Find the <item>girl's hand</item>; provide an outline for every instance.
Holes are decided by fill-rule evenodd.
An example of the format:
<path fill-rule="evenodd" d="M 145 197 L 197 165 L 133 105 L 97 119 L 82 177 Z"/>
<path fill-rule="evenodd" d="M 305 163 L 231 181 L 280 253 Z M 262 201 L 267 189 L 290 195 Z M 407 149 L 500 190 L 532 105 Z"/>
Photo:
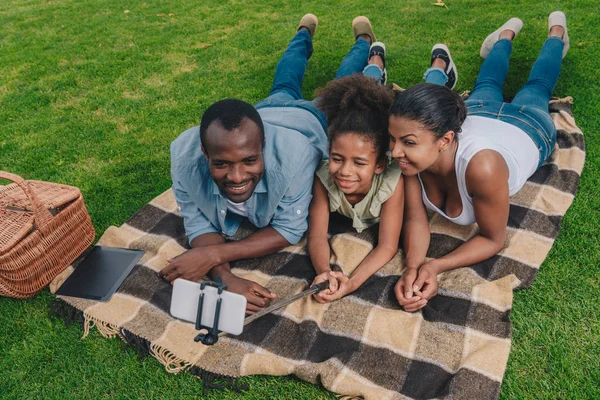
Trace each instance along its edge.
<path fill-rule="evenodd" d="M 317 301 L 321 303 L 327 302 L 323 300 L 322 295 L 333 295 L 338 289 L 338 280 L 332 275 L 333 271 L 330 270 L 322 273 L 316 276 L 310 286 L 316 285 L 321 283 L 329 279 L 329 288 L 325 290 L 315 294 L 313 296 Z"/>
<path fill-rule="evenodd" d="M 341 272 L 328 271 L 327 274 L 327 277 L 330 281 L 330 289 L 332 284 L 335 284 L 335 288 L 334 292 L 329 289 L 325 290 L 314 295 L 315 300 L 322 304 L 328 303 L 339 299 L 350 293 L 352 293 L 355 289 L 352 283 L 351 279 Z M 324 274 L 320 274 L 315 280 L 312 284 L 318 283 L 317 278 Z"/>

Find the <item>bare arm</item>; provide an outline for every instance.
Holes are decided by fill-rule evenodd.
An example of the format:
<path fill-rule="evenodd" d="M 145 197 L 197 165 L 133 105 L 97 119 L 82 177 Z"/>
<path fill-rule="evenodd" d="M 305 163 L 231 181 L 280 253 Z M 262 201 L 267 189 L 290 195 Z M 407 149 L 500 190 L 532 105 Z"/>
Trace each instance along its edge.
<path fill-rule="evenodd" d="M 315 177 L 313 185 L 313 198 L 310 206 L 309 215 L 309 224 L 307 238 L 309 255 L 314 268 L 317 275 L 331 270 L 329 264 L 331 253 L 328 240 L 329 206 L 327 191 L 319 179 Z"/>
<path fill-rule="evenodd" d="M 169 260 L 170 265 L 161 271 L 161 275 L 170 281 L 180 277 L 189 280 L 198 280 L 208 274 L 210 270 L 217 266 L 224 265 L 220 270 L 227 270 L 229 262 L 238 260 L 263 256 L 276 252 L 290 244 L 276 231 L 270 227 L 264 227 L 244 240 L 227 242 L 218 234 L 210 233 L 198 236 L 192 242 L 192 249 L 185 252 L 179 256 Z"/>
<path fill-rule="evenodd" d="M 322 302 L 327 302 L 339 299 L 355 291 L 370 277 L 392 259 L 397 252 L 402 224 L 404 203 L 404 189 L 403 182 L 401 177 L 391 197 L 383 204 L 381 212 L 381 218 L 379 228 L 379 237 L 377 245 L 367 256 L 356 269 L 349 278 L 339 272 L 334 272 L 330 274 L 332 278 L 339 280 L 340 284 L 339 289 L 332 294 L 326 292 L 320 293 L 315 297 Z"/>
<path fill-rule="evenodd" d="M 466 181 L 467 187 L 473 199 L 475 218 L 479 226 L 479 233 L 450 253 L 434 261 L 437 273 L 477 263 L 488 259 L 493 256 L 504 247 L 506 238 L 506 230 L 509 212 L 509 192 L 508 183 L 509 173 L 506 163 L 499 153 L 490 150 L 477 153 L 470 162 L 466 172 Z"/>
<path fill-rule="evenodd" d="M 380 269 L 397 254 L 403 219 L 404 207 L 404 195 L 403 178 L 401 177 L 391 197 L 383 204 L 381 212 L 381 219 L 379 228 L 378 243 L 374 250 L 368 255 L 351 275 L 350 279 L 352 291 L 356 290 L 359 287 L 372 275 Z"/>
<path fill-rule="evenodd" d="M 429 223 L 422 199 L 422 191 L 420 182 L 416 176 L 409 176 L 404 178 L 405 195 L 404 212 L 404 224 L 402 230 L 403 245 L 406 259 L 406 268 L 402 276 L 398 281 L 394 289 L 399 304 L 407 311 L 412 312 L 417 310 L 426 304 L 426 300 L 423 300 L 420 292 L 414 290 L 414 283 L 418 276 L 419 268 L 425 263 L 427 251 L 429 247 L 430 239 Z"/>
<path fill-rule="evenodd" d="M 421 292 L 422 301 L 427 301 L 437 293 L 437 275 L 442 272 L 457 268 L 475 264 L 491 257 L 504 247 L 506 238 L 506 229 L 509 211 L 508 167 L 499 153 L 489 150 L 485 150 L 476 154 L 469 163 L 466 173 L 466 179 L 467 187 L 473 199 L 475 217 L 480 229 L 478 234 L 467 241 L 450 253 L 438 259 L 429 261 L 420 267 L 417 278 L 414 282 L 413 289 Z M 412 306 L 404 307 L 408 311 L 413 311 L 425 305 L 423 304 L 414 310 Z"/>
<path fill-rule="evenodd" d="M 268 303 L 268 299 L 272 299 L 277 296 L 259 284 L 235 276 L 231 271 L 229 261 L 245 258 L 257 257 L 275 252 L 288 245 L 287 241 L 276 231 L 270 227 L 266 227 L 251 235 L 247 239 L 236 242 L 227 242 L 220 234 L 214 233 L 202 234 L 191 241 L 192 248 L 179 256 L 169 260 L 169 265 L 160 271 L 160 275 L 171 282 L 177 278 L 198 281 L 207 274 L 213 279 L 220 276 L 230 291 L 244 295 L 247 300 L 247 313 L 253 313 L 265 307 Z"/>
<path fill-rule="evenodd" d="M 290 244 L 283 236 L 270 226 L 261 229 L 244 239 L 239 241 L 233 241 L 227 242 L 219 247 L 220 252 L 220 256 L 215 265 L 238 260 L 259 257 L 271 254 L 277 252 L 290 245 Z"/>
<path fill-rule="evenodd" d="M 407 264 L 407 269 L 417 269 L 425 262 L 426 256 L 430 241 L 430 236 L 429 223 L 424 205 L 422 199 L 421 185 L 416 176 L 404 177 L 405 186 L 404 223 L 402 231 L 403 246 Z"/>

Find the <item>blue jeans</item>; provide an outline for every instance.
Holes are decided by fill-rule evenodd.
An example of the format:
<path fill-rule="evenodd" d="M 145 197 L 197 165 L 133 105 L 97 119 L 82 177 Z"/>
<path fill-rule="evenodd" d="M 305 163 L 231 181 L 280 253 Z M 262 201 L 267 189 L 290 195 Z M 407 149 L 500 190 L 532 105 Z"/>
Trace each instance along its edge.
<path fill-rule="evenodd" d="M 556 129 L 548 110 L 548 104 L 559 76 L 562 60 L 563 41 L 555 36 L 546 40 L 538 57 L 533 67 L 527 82 L 518 92 L 511 103 L 505 103 L 502 90 L 505 79 L 508 72 L 509 58 L 512 48 L 512 42 L 506 39 L 498 40 L 481 67 L 474 89 L 466 102 L 468 110 L 468 115 L 495 118 L 518 127 L 531 137 L 540 152 L 540 161 L 538 167 L 544 163 L 553 151 L 556 140 Z"/>
<path fill-rule="evenodd" d="M 424 76 L 425 82 L 439 85 L 444 86 L 448 80 L 448 76 L 446 75 L 445 71 L 440 68 L 430 68 L 426 70 Z"/>
<path fill-rule="evenodd" d="M 315 100 L 309 101 L 303 99 L 301 87 L 308 61 L 313 52 L 312 38 L 306 30 L 299 30 L 292 39 L 277 65 L 273 83 L 270 94 L 266 99 L 256 104 L 255 108 L 272 107 L 297 107 L 305 109 L 317 117 L 326 132 L 326 116 L 316 107 Z M 359 38 L 343 60 L 335 76 L 336 79 L 356 73 L 360 73 L 367 65 L 370 46 L 366 40 Z M 377 79 L 376 71 L 370 69 L 368 75 Z"/>

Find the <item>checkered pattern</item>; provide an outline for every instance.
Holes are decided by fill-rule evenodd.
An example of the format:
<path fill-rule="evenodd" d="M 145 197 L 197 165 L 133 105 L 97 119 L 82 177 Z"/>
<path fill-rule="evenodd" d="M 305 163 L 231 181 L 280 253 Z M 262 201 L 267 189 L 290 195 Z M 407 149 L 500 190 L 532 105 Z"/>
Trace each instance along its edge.
<path fill-rule="evenodd" d="M 511 200 L 507 247 L 492 259 L 467 268 L 456 269 L 440 275 L 439 294 L 420 312 L 411 314 L 401 311 L 393 293 L 393 287 L 402 271 L 403 261 L 400 253 L 354 293 L 334 303 L 322 305 L 309 298 L 302 299 L 247 326 L 240 336 L 222 337 L 216 345 L 209 347 L 193 341 L 196 332 L 192 324 L 173 319 L 169 314 L 171 286 L 158 277 L 157 272 L 167 265 L 167 259 L 181 253 L 187 245 L 184 229 L 171 190 L 152 201 L 122 226 L 109 228 L 99 242 L 104 245 L 144 249 L 146 253 L 111 301 L 106 303 L 62 297 L 63 301 L 84 313 L 87 331 L 92 321 L 105 336 L 135 337 L 147 343 L 148 351 L 163 363 L 169 372 L 178 372 L 195 366 L 205 371 L 232 377 L 258 374 L 277 375 L 293 374 L 309 382 L 320 383 L 333 392 L 372 399 L 443 398 L 494 399 L 498 396 L 511 345 L 510 315 L 513 289 L 530 286 L 559 231 L 560 223 L 576 192 L 585 157 L 583 135 L 574 122 L 568 102 L 551 103 L 554 121 L 559 129 L 557 146 L 552 157 Z M 260 283 L 284 298 L 301 291 L 313 280 L 314 273 L 303 241 L 272 256 L 232 263 L 234 273 Z M 334 215 L 331 222 L 331 242 L 336 266 L 350 274 L 373 247 L 377 232 L 375 226 L 359 234 L 351 230 L 351 221 Z M 476 233 L 477 226 L 457 226 L 434 214 L 430 223 L 432 235 L 429 257 L 438 257 L 452 250 Z M 252 232 L 252 227 L 242 226 L 236 235 L 242 237 Z"/>

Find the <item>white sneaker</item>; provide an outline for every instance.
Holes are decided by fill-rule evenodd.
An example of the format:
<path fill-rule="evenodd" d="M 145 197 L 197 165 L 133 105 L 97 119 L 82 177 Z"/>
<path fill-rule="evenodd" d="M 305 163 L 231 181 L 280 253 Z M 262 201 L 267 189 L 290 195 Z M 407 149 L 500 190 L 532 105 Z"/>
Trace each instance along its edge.
<path fill-rule="evenodd" d="M 511 18 L 499 28 L 495 31 L 486 37 L 486 38 L 482 44 L 480 51 L 480 56 L 485 59 L 488 56 L 494 45 L 499 39 L 500 33 L 506 30 L 510 30 L 514 32 L 516 37 L 522 28 L 523 24 L 522 20 L 518 18 Z"/>
<path fill-rule="evenodd" d="M 564 28 L 564 35 L 562 39 L 564 44 L 562 56 L 563 60 L 568 50 L 570 42 L 568 34 L 566 21 L 566 17 L 564 13 L 560 11 L 555 11 L 550 14 L 548 18 L 548 31 L 554 26 L 558 25 Z"/>

